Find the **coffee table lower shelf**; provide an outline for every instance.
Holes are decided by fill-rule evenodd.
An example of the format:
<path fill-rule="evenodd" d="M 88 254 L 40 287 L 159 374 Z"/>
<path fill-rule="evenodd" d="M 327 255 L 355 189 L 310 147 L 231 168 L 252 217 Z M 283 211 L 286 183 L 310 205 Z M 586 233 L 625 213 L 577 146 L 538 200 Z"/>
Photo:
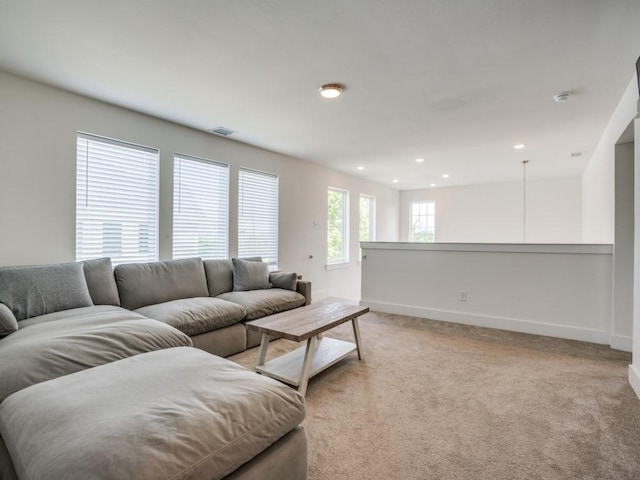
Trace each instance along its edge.
<path fill-rule="evenodd" d="M 307 346 L 305 345 L 295 350 L 256 367 L 256 371 L 263 374 L 293 386 L 299 386 L 301 380 L 303 368 L 303 363 Z M 357 350 L 357 345 L 353 343 L 326 337 L 317 339 L 310 369 L 309 378 L 321 372 L 345 357 L 349 354 Z"/>

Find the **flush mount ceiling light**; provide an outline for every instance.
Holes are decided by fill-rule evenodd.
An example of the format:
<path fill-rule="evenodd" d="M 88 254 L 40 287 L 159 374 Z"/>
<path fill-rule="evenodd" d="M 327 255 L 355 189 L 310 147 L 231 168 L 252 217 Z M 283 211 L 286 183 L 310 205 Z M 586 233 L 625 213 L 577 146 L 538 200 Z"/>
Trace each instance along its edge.
<path fill-rule="evenodd" d="M 334 98 L 339 97 L 343 90 L 343 88 L 340 84 L 326 84 L 321 86 L 319 90 L 322 97 L 327 98 Z"/>
<path fill-rule="evenodd" d="M 422 163 L 424 162 L 424 158 L 418 158 L 414 161 L 416 161 L 416 163 Z"/>
<path fill-rule="evenodd" d="M 450 177 L 451 176 L 447 173 L 443 174 L 442 173 L 442 178 L 446 178 L 445 179 Z"/>
<path fill-rule="evenodd" d="M 397 183 L 400 181 L 397 179 L 393 179 L 392 181 L 393 183 Z"/>
<path fill-rule="evenodd" d="M 517 150 L 525 148 L 525 144 L 517 144 L 512 147 L 515 149 L 519 149 Z"/>
<path fill-rule="evenodd" d="M 559 102 L 565 102 L 570 98 L 571 94 L 570 92 L 562 92 L 558 94 L 557 94 L 553 97 L 554 101 Z"/>
<path fill-rule="evenodd" d="M 359 166 L 358 165 L 357 170 L 361 171 L 365 169 L 365 167 L 363 166 Z"/>

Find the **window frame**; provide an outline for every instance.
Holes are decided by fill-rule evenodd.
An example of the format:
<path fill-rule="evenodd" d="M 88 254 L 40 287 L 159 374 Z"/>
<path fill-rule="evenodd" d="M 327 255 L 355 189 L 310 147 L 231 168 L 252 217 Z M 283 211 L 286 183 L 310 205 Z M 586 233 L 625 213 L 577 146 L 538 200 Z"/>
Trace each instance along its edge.
<path fill-rule="evenodd" d="M 409 212 L 409 242 L 418 243 L 435 243 L 436 239 L 435 224 L 435 201 L 431 200 L 419 200 L 415 201 L 410 201 Z M 414 205 L 425 204 L 426 212 L 428 212 L 424 215 L 417 215 L 420 217 L 425 216 L 426 230 L 424 233 L 427 237 L 431 234 L 431 239 L 420 240 L 414 239 L 414 213 L 413 215 Z M 433 217 L 433 224 L 429 232 L 429 217 Z M 429 205 L 432 205 L 433 209 L 433 213 L 429 214 Z"/>
<path fill-rule="evenodd" d="M 349 191 L 344 189 L 329 186 L 327 192 L 327 237 L 326 260 L 326 268 L 329 269 L 339 268 L 349 264 L 349 202 Z M 334 260 L 330 260 L 329 247 L 330 249 L 329 234 L 330 229 L 329 206 L 329 195 L 332 193 L 337 193 L 341 195 L 343 199 L 342 204 L 342 255 L 340 259 Z"/>
<path fill-rule="evenodd" d="M 359 197 L 358 220 L 359 218 L 358 227 L 358 236 L 359 244 L 364 241 L 367 242 L 374 242 L 376 239 L 376 200 L 374 196 L 366 194 L 360 194 Z M 368 225 L 369 227 L 366 241 L 362 239 L 362 232 L 361 228 L 362 224 L 362 200 L 367 200 L 369 204 L 368 221 Z M 362 248 L 359 246 L 359 259 L 362 260 Z"/>

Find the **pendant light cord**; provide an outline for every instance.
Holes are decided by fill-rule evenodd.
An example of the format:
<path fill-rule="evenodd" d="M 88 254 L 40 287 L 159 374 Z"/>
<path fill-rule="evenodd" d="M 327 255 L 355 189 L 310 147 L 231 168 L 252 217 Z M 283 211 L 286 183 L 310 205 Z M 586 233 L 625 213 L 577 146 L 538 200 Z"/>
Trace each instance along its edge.
<path fill-rule="evenodd" d="M 526 167 L 529 162 L 528 160 L 522 160 L 523 168 L 523 243 L 526 243 Z"/>

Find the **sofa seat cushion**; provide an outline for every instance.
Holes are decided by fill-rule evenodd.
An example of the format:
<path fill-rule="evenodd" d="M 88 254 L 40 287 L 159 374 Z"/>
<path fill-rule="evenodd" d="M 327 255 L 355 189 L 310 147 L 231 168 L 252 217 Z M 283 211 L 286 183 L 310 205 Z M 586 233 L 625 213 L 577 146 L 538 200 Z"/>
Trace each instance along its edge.
<path fill-rule="evenodd" d="M 246 320 L 254 320 L 272 314 L 277 313 L 299 307 L 305 304 L 305 297 L 297 292 L 275 288 L 270 289 L 235 292 L 230 292 L 219 295 L 215 298 L 221 299 L 241 305 L 246 311 Z"/>
<path fill-rule="evenodd" d="M 183 480 L 209 480 L 222 478 L 254 457 L 297 426 L 305 417 L 305 401 L 298 392 L 277 381 L 256 374 L 232 362 L 193 348 L 177 348 L 140 355 L 33 386 L 13 395 L 0 405 L 0 432 L 12 456 L 18 477 L 27 480 L 57 479 L 74 480 L 94 479 Z"/>
<path fill-rule="evenodd" d="M 96 305 L 92 307 L 86 307 L 67 310 L 52 313 L 35 317 L 19 322 L 19 326 L 23 329 L 32 326 L 52 322 L 57 322 L 61 320 L 67 320 L 70 322 L 64 323 L 59 323 L 51 327 L 49 331 L 53 334 L 58 334 L 59 331 L 68 332 L 73 332 L 77 325 L 84 329 L 84 327 L 91 327 L 97 319 L 98 322 L 112 320 L 116 322 L 126 319 L 129 320 L 147 318 L 120 307 L 114 306 Z"/>
<path fill-rule="evenodd" d="M 31 385 L 142 353 L 173 347 L 192 345 L 190 337 L 167 325 L 116 306 L 94 306 L 59 312 L 21 322 L 19 330 L 0 340 L 0 401 L 15 392 Z"/>
<path fill-rule="evenodd" d="M 150 318 L 166 323 L 191 336 L 214 330 L 235 324 L 245 318 L 246 313 L 244 308 L 240 305 L 215 298 L 205 297 L 175 300 L 136 309 L 135 312 Z"/>

